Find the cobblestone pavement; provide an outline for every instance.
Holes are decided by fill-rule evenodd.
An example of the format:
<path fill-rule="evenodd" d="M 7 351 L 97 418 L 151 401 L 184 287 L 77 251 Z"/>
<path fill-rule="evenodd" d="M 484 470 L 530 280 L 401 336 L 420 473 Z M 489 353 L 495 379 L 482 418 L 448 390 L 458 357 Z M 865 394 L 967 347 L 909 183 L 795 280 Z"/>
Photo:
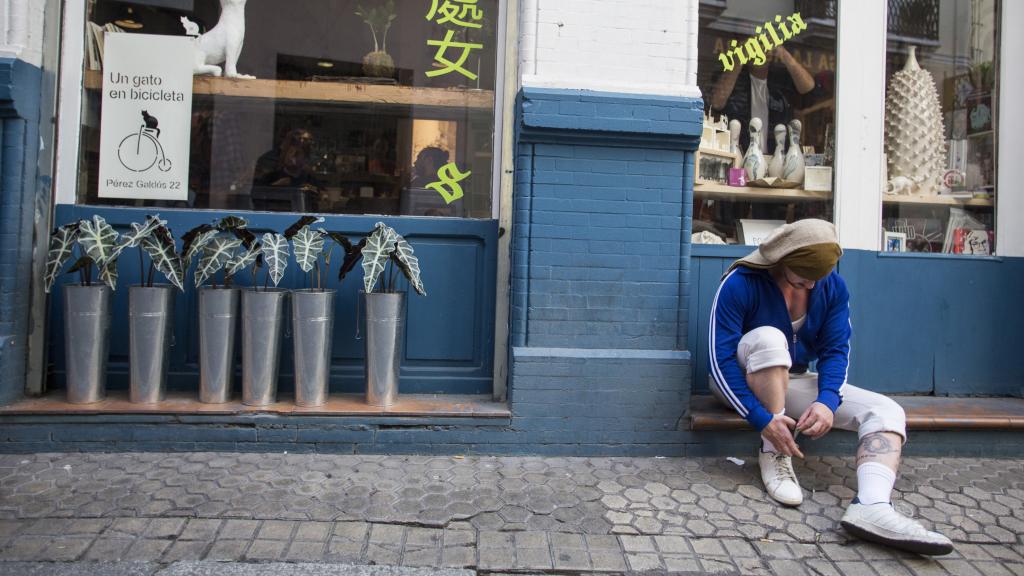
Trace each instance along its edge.
<path fill-rule="evenodd" d="M 319 562 L 465 568 L 487 571 L 609 572 L 654 571 L 797 575 L 806 574 L 1024 574 L 1024 460 L 906 459 L 894 499 L 897 508 L 955 539 L 957 552 L 938 561 L 891 551 L 851 539 L 837 526 L 844 507 L 854 495 L 855 474 L 851 459 L 816 457 L 796 465 L 808 498 L 799 509 L 786 509 L 771 502 L 762 490 L 754 458 L 741 465 L 723 459 L 362 456 L 210 453 L 0 455 L 0 561 L 133 561 L 167 563 L 197 560 Z"/>

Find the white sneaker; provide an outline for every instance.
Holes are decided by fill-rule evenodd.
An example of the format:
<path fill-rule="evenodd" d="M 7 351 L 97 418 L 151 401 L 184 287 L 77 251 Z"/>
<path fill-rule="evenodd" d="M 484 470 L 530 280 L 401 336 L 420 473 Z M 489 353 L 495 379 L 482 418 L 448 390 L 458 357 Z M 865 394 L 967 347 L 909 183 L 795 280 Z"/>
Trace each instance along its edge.
<path fill-rule="evenodd" d="M 803 500 L 803 493 L 793 470 L 791 457 L 780 453 L 764 452 L 759 449 L 759 462 L 761 474 L 767 493 L 775 500 L 787 506 L 799 506 Z"/>
<path fill-rule="evenodd" d="M 924 555 L 944 555 L 953 551 L 953 544 L 948 538 L 936 532 L 928 531 L 916 521 L 897 512 L 890 503 L 881 503 L 865 505 L 855 501 L 847 509 L 840 523 L 846 531 L 860 538 Z"/>

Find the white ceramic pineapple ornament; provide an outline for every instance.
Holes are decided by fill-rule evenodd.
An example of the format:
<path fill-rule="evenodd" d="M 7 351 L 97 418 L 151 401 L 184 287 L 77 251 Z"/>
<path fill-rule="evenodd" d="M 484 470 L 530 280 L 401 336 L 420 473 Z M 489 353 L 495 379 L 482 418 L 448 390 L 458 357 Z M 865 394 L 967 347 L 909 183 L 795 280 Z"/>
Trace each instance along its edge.
<path fill-rule="evenodd" d="M 748 181 L 761 179 L 765 176 L 767 169 L 767 165 L 759 144 L 762 125 L 761 118 L 755 117 L 750 120 L 749 129 L 750 141 L 743 160 L 743 167 L 745 170 Z"/>
<path fill-rule="evenodd" d="M 911 45 L 905 67 L 893 75 L 889 83 L 886 99 L 885 130 L 885 147 L 889 179 L 904 177 L 916 184 L 917 192 L 921 194 L 936 194 L 945 167 L 946 149 L 940 102 L 932 74 L 920 67 L 916 58 L 916 47 Z"/>
<path fill-rule="evenodd" d="M 804 179 L 805 165 L 805 160 L 801 143 L 802 124 L 800 120 L 794 119 L 789 122 L 789 147 L 785 157 L 782 175 L 783 179 L 789 182 L 803 183 Z"/>
<path fill-rule="evenodd" d="M 777 124 L 774 129 L 775 147 L 772 157 L 768 165 L 767 172 L 768 177 L 773 177 L 777 178 L 782 176 L 783 172 L 785 157 L 786 126 L 782 124 Z"/>

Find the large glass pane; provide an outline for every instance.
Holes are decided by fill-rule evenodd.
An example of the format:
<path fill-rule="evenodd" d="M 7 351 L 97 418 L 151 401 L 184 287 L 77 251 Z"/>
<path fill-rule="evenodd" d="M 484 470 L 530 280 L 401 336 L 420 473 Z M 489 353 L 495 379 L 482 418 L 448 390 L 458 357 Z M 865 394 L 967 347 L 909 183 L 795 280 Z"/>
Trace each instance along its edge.
<path fill-rule="evenodd" d="M 187 199 L 179 201 L 101 198 L 98 192 L 104 39 L 116 33 L 186 36 L 187 18 L 203 34 L 225 19 L 219 0 L 89 0 L 79 201 L 90 204 L 361 214 L 396 214 L 491 218 L 494 108 L 499 0 L 311 0 L 224 2 L 225 7 L 244 6 L 244 43 L 236 65 L 239 73 L 256 76 L 249 80 L 208 76 L 195 76 L 191 116 Z M 150 144 L 142 116 L 139 143 Z"/>
<path fill-rule="evenodd" d="M 999 2 L 995 0 L 889 0 L 885 149 L 888 182 L 883 200 L 883 250 L 986 255 L 994 253 L 994 206 L 996 190 L 996 170 Z"/>
<path fill-rule="evenodd" d="M 708 116 L 697 160 L 693 210 L 695 242 L 757 244 L 764 233 L 779 224 L 805 218 L 832 219 L 833 155 L 835 127 L 836 22 L 834 1 L 792 0 L 701 0 L 700 10 L 698 81 Z M 751 146 L 751 128 L 759 124 L 755 145 Z"/>

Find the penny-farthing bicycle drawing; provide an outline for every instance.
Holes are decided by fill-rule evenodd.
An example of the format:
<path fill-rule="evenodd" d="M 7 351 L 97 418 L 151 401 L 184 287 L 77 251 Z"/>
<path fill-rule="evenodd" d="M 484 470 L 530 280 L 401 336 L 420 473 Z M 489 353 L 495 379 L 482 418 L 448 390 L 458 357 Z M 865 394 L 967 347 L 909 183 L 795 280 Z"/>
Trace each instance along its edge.
<path fill-rule="evenodd" d="M 118 147 L 118 159 L 125 168 L 134 172 L 144 172 L 156 165 L 159 170 L 163 172 L 169 171 L 172 164 L 165 154 L 163 148 L 158 139 L 160 132 L 157 119 L 145 111 L 142 111 L 144 121 L 140 126 L 138 131 L 128 135 L 122 140 Z"/>

